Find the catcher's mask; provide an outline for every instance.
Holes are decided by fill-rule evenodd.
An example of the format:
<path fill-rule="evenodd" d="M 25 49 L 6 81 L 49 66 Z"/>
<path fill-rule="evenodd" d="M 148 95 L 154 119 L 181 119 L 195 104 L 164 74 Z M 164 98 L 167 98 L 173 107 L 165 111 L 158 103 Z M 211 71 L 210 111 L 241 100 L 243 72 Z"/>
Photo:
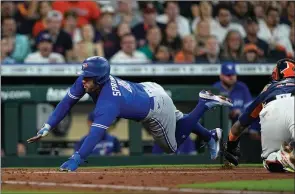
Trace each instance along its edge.
<path fill-rule="evenodd" d="M 295 61 L 291 59 L 285 58 L 280 60 L 279 60 L 276 65 L 274 69 L 273 70 L 272 75 L 271 77 L 272 81 L 279 81 L 283 79 L 288 78 L 295 77 Z"/>

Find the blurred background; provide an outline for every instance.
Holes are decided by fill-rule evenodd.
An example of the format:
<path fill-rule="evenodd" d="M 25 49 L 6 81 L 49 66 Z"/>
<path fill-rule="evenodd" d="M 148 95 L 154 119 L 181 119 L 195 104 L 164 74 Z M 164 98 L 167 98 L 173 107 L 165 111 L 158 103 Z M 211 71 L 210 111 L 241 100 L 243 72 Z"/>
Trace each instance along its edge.
<path fill-rule="evenodd" d="M 80 147 L 93 119 L 91 112 L 94 106 L 89 96 L 85 95 L 53 132 L 38 144 L 27 145 L 25 140 L 34 135 L 46 120 L 77 77 L 76 72 L 80 70 L 82 61 L 87 57 L 98 55 L 107 58 L 111 63 L 113 75 L 132 81 L 155 81 L 163 86 L 181 111 L 187 112 L 194 108 L 198 99 L 198 92 L 205 88 L 229 97 L 233 100 L 234 107 L 229 110 L 223 108 L 207 113 L 201 121 L 207 128 L 223 127 L 226 132 L 248 105 L 269 81 L 270 74 L 277 60 L 284 58 L 294 58 L 295 42 L 295 1 L 225 1 L 131 1 L 127 0 L 111 1 L 1 1 L 1 147 L 2 159 L 12 157 L 17 161 L 30 156 L 37 158 L 46 156 L 59 157 L 69 156 Z M 93 150 L 92 157 L 117 156 L 125 156 L 166 155 L 153 143 L 151 135 L 137 123 L 118 118 L 103 139 Z M 260 162 L 260 132 L 259 119 L 245 133 L 241 142 L 244 162 Z M 194 158 L 202 157 L 207 151 L 203 141 L 192 135 L 179 150 L 178 155 L 188 155 Z"/>

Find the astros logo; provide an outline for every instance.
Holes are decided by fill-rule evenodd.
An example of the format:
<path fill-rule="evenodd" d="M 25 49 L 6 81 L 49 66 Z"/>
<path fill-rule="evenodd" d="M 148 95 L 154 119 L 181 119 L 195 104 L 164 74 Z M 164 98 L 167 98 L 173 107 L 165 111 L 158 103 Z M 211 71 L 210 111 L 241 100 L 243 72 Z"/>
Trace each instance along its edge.
<path fill-rule="evenodd" d="M 88 64 L 86 63 L 85 62 L 82 66 L 82 68 L 83 70 L 88 67 Z"/>

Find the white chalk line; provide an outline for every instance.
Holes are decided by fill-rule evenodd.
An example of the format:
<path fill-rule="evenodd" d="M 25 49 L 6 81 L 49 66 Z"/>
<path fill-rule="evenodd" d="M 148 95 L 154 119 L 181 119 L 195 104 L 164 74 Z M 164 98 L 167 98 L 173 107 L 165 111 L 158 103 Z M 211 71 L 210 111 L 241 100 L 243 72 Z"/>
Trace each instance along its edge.
<path fill-rule="evenodd" d="M 221 174 L 219 173 L 226 174 L 233 174 L 233 171 L 207 171 L 209 172 L 203 171 L 198 171 L 194 172 L 190 171 L 160 171 L 154 170 L 156 171 L 127 171 L 127 173 L 134 174 L 218 174 L 216 173 Z M 26 174 L 63 174 L 67 173 L 78 174 L 121 174 L 126 172 L 124 171 L 93 171 L 95 172 L 87 171 L 68 172 L 52 171 L 37 171 L 33 172 L 29 172 Z M 234 172 L 234 174 L 253 174 L 253 172 Z M 269 172 L 259 172 L 259 174 L 269 174 Z"/>
<path fill-rule="evenodd" d="M 276 194 L 279 192 L 273 192 L 251 191 L 243 191 L 227 190 L 223 190 L 201 189 L 179 188 L 160 187 L 144 186 L 135 186 L 115 185 L 93 184 L 88 184 L 68 183 L 64 183 L 46 182 L 42 182 L 20 181 L 3 181 L 0 183 L 4 184 L 21 185 L 27 185 L 44 186 L 55 187 L 59 186 L 64 187 L 88 188 L 110 189 L 115 190 L 119 190 L 140 191 L 156 191 L 169 192 L 190 193 L 214 194 Z M 290 192 L 280 192 L 278 193 L 285 194 L 290 194 Z"/>

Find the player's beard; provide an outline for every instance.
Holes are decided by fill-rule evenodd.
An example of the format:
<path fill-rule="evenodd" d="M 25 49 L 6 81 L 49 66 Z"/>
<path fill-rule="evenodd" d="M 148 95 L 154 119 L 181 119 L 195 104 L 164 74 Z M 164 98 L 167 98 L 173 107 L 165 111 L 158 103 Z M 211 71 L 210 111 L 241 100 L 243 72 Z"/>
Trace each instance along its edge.
<path fill-rule="evenodd" d="M 222 84 L 223 82 L 223 86 L 224 84 L 227 88 L 231 88 L 233 85 L 234 84 L 230 84 L 223 81 Z"/>
<path fill-rule="evenodd" d="M 91 93 L 95 92 L 96 93 L 100 93 L 101 87 L 100 85 L 96 84 L 94 84 L 93 87 L 87 88 L 85 88 L 86 93 Z"/>

